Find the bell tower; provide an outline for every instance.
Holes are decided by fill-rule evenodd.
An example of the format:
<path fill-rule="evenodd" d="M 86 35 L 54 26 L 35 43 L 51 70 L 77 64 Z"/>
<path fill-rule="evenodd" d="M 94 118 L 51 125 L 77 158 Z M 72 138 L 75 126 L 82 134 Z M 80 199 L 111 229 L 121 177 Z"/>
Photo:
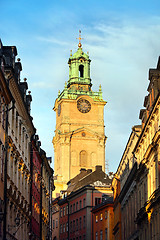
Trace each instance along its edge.
<path fill-rule="evenodd" d="M 102 165 L 103 172 L 105 169 L 105 146 L 106 138 L 104 130 L 104 107 L 106 103 L 103 99 L 101 85 L 98 92 L 93 92 L 91 88 L 92 86 L 90 75 L 90 61 L 88 54 L 84 53 L 82 49 L 81 39 L 82 39 L 80 34 L 79 39 L 78 49 L 72 56 L 72 51 L 68 62 L 69 66 L 69 80 L 65 84 L 64 90 L 61 93 L 59 90 L 58 96 L 55 102 L 54 108 L 53 108 L 56 113 L 56 123 L 55 136 L 53 137 L 54 153 L 54 162 L 55 188 L 55 193 L 59 193 L 61 190 L 66 190 L 66 183 L 72 178 L 78 174 L 80 169 L 83 168 L 95 170 L 95 165 Z"/>

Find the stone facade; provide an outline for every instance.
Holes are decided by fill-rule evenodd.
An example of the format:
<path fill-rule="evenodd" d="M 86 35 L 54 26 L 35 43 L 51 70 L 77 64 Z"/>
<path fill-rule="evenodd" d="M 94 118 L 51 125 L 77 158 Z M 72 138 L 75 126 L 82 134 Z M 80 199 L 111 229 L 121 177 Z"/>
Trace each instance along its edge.
<path fill-rule="evenodd" d="M 159 201 L 160 197 L 160 169 L 159 165 L 160 159 L 159 153 L 160 141 L 159 118 L 160 120 L 160 58 L 156 69 L 149 69 L 149 78 L 150 82 L 148 88 L 148 94 L 144 100 L 144 105 L 145 109 L 142 109 L 139 116 L 142 122 L 141 127 L 134 127 L 131 134 L 114 179 L 112 184 L 115 194 L 116 188 L 116 181 L 120 182 L 120 192 L 117 198 L 121 208 L 121 232 L 122 230 L 121 238 L 127 240 L 142 240 L 159 239 L 160 233 L 160 205 Z M 115 204 L 116 208 L 119 204 Z"/>
<path fill-rule="evenodd" d="M 20 73 L 22 69 L 22 66 L 19 58 L 17 62 L 15 60 L 17 53 L 16 47 L 12 46 L 3 46 L 3 54 L 5 57 L 6 62 L 4 67 L 5 77 L 7 80 L 12 97 L 12 101 L 9 105 L 7 126 L 8 130 L 7 138 L 8 138 L 7 142 L 6 155 L 7 162 L 6 171 L 7 182 L 6 187 L 6 191 L 4 195 L 7 200 L 5 202 L 6 212 L 4 222 L 4 227 L 5 239 L 23 239 L 21 238 L 29 239 L 30 225 L 30 179 L 30 140 L 35 131 L 30 114 L 30 104 L 32 99 L 30 93 L 27 94 L 27 90 L 28 86 L 26 80 L 20 82 Z M 15 226 L 15 219 L 20 219 L 19 225 Z"/>
<path fill-rule="evenodd" d="M 3 239 L 3 221 L 1 221 L 5 218 L 3 217 L 4 207 L 4 192 L 5 188 L 4 185 L 6 185 L 6 180 L 5 176 L 6 166 L 6 157 L 5 151 L 7 144 L 7 136 L 8 130 L 6 124 L 8 116 L 8 106 L 12 99 L 12 97 L 10 91 L 8 87 L 8 84 L 5 78 L 4 66 L 5 64 L 5 59 L 3 55 L 3 50 L 2 52 L 3 46 L 1 40 L 0 42 L 0 218 L 1 216 L 0 225 L 0 239 Z"/>
<path fill-rule="evenodd" d="M 46 157 L 46 153 L 41 148 L 40 155 L 41 153 L 42 163 L 42 179 L 41 183 L 42 189 L 41 203 L 42 213 L 40 217 L 42 221 L 42 232 L 41 239 L 44 240 L 49 240 L 52 236 L 52 216 L 51 212 L 52 208 L 52 191 L 54 190 L 53 175 L 53 170 L 50 166 L 51 162 L 51 158 Z"/>
<path fill-rule="evenodd" d="M 159 200 L 160 196 L 160 154 L 159 156 L 160 148 L 160 131 L 159 127 L 160 111 L 160 58 L 158 59 L 157 69 L 149 69 L 149 79 L 148 94 L 144 100 L 144 107 L 146 108 L 140 111 L 140 118 L 142 121 L 142 132 L 135 147 L 134 152 L 136 159 L 137 159 L 138 169 L 136 181 L 137 181 L 137 211 L 138 213 L 136 217 L 139 233 L 139 240 L 148 239 L 158 239 L 160 235 L 160 204 Z"/>
<path fill-rule="evenodd" d="M 16 60 L 17 50 L 15 46 L 3 46 L 0 40 L 0 190 L 0 215 L 2 222 L 0 220 L 0 239 L 7 240 L 25 239 L 26 240 L 33 239 L 36 235 L 36 239 L 50 239 L 52 227 L 51 224 L 51 199 L 53 187 L 53 171 L 50 166 L 51 162 L 51 158 L 47 158 L 45 153 L 42 149 L 38 149 L 41 161 L 37 164 L 35 154 L 33 162 L 33 153 L 31 143 L 35 135 L 36 130 L 32 122 L 32 118 L 30 114 L 32 97 L 30 91 L 27 92 L 28 86 L 26 77 L 23 82 L 20 78 L 22 67 L 20 59 Z M 33 164 L 37 167 L 37 171 L 40 176 L 37 182 L 36 173 L 33 177 Z M 33 202 L 33 198 L 37 200 Z M 2 226 L 3 228 L 3 236 L 2 233 Z"/>

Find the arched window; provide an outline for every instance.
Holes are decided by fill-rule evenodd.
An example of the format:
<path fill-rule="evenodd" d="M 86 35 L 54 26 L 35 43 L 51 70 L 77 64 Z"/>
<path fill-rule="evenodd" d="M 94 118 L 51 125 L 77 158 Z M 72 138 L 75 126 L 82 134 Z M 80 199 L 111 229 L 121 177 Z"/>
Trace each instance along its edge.
<path fill-rule="evenodd" d="M 86 167 L 87 165 L 87 152 L 84 150 L 83 149 L 80 153 L 80 166 L 82 167 Z"/>
<path fill-rule="evenodd" d="M 79 67 L 79 77 L 83 77 L 84 75 L 84 67 L 85 66 L 81 65 Z"/>

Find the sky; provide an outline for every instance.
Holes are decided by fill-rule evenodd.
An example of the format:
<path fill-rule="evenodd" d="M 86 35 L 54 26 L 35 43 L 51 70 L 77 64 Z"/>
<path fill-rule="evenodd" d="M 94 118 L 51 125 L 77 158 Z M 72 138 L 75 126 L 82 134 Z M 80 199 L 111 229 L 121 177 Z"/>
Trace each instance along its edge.
<path fill-rule="evenodd" d="M 41 146 L 46 152 L 48 157 L 53 157 L 52 167 L 54 167 L 54 152 L 52 142 L 56 121 L 56 116 L 53 110 L 55 99 L 57 98 L 58 92 L 63 90 L 65 81 L 68 81 L 69 75 L 68 61 L 71 49 L 74 54 L 78 47 L 78 42 L 77 38 L 80 30 L 82 31 L 82 45 L 84 53 L 88 51 L 91 61 L 91 77 L 93 86 L 92 91 L 98 91 L 100 83 L 102 85 L 103 97 L 107 102 L 104 112 L 105 124 L 105 133 L 107 137 L 106 148 L 106 160 L 108 163 L 108 170 L 115 172 L 118 166 L 130 134 L 132 126 L 141 124 L 139 117 L 140 110 L 143 106 L 144 98 L 147 94 L 149 68 L 156 68 L 159 55 L 160 55 L 160 0 L 114 0 L 110 1 L 106 0 L 83 0 L 79 1 L 71 0 L 8 0 L 0 0 L 1 19 L 0 24 L 0 35 L 3 45 L 17 46 L 18 56 L 21 60 L 23 69 L 21 73 L 21 80 L 26 77 L 33 99 L 31 113 L 33 117 L 33 121 L 41 142 Z"/>

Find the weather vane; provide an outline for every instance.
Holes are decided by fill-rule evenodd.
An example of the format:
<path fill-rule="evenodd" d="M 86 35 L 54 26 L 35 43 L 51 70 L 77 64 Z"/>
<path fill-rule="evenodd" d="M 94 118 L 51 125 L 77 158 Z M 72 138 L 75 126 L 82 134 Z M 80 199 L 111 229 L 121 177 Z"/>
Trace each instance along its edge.
<path fill-rule="evenodd" d="M 84 38 L 81 38 L 81 30 L 79 30 L 79 38 L 75 38 L 79 40 L 79 42 L 78 47 L 81 48 L 82 47 L 81 40 Z"/>

